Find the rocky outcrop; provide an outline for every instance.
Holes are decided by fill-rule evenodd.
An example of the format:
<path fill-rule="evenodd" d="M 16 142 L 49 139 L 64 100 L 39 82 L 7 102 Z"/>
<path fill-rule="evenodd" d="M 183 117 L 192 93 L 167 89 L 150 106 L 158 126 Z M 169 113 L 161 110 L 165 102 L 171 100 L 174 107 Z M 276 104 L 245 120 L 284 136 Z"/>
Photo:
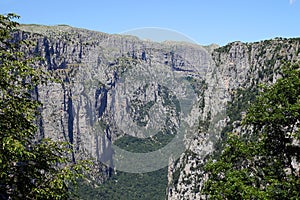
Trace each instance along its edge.
<path fill-rule="evenodd" d="M 23 25 L 15 36 L 19 39 L 28 38 L 36 43 L 28 52 L 40 56 L 45 59 L 45 66 L 49 72 L 62 81 L 62 83 L 51 82 L 46 86 L 37 88 L 38 97 L 43 103 L 40 137 L 49 137 L 70 142 L 74 151 L 72 157 L 73 161 L 91 156 L 98 162 L 95 168 L 94 180 L 101 183 L 106 175 L 110 175 L 111 171 L 107 166 L 119 169 L 118 160 L 122 158 L 115 159 L 117 150 L 113 145 L 114 141 L 126 135 L 142 138 L 152 137 L 151 132 L 160 132 L 173 136 L 178 133 L 178 129 L 185 124 L 188 129 L 184 135 L 185 152 L 177 159 L 171 156 L 164 162 L 169 163 L 167 196 L 169 200 L 185 199 L 202 199 L 201 190 L 205 176 L 202 168 L 205 162 L 206 157 L 215 150 L 225 128 L 231 131 L 238 130 L 241 117 L 245 114 L 246 108 L 253 99 L 259 83 L 274 83 L 279 76 L 278 70 L 283 60 L 300 60 L 299 39 L 285 39 L 279 38 L 253 43 L 234 42 L 222 47 L 213 46 L 205 47 L 195 44 L 172 42 L 158 43 L 140 40 L 135 37 L 129 36 L 113 35 L 65 26 L 57 26 L 49 27 L 34 25 Z"/>
<path fill-rule="evenodd" d="M 15 34 L 16 39 L 29 39 L 35 44 L 27 53 L 41 56 L 45 61 L 45 67 L 55 77 L 60 79 L 62 83 L 51 82 L 46 86 L 38 88 L 38 97 L 43 103 L 40 137 L 49 137 L 67 141 L 71 144 L 74 151 L 72 158 L 74 162 L 82 157 L 91 156 L 101 163 L 105 163 L 114 168 L 116 164 L 113 160 L 113 154 L 117 154 L 112 147 L 112 142 L 124 135 L 130 135 L 141 138 L 147 137 L 144 132 L 137 129 L 149 130 L 158 124 L 162 126 L 155 131 L 166 131 L 170 134 L 176 134 L 175 130 L 179 125 L 184 112 L 179 103 L 180 99 L 186 98 L 184 89 L 180 88 L 180 80 L 189 77 L 200 86 L 212 62 L 210 54 L 204 47 L 194 44 L 170 42 L 158 43 L 142 41 L 135 37 L 130 36 L 110 35 L 103 33 L 74 28 L 67 26 L 56 26 L 50 27 L 34 25 L 25 25 L 20 27 L 21 31 Z M 191 121 L 190 126 L 197 121 L 198 117 L 190 116 L 186 120 Z M 196 94 L 195 99 L 202 98 Z"/>
<path fill-rule="evenodd" d="M 210 122 L 209 126 L 202 123 L 198 133 L 194 137 L 186 153 L 182 155 L 179 161 L 170 164 L 173 173 L 169 172 L 169 178 L 172 182 L 169 181 L 168 199 L 172 200 L 195 199 L 206 199 L 206 196 L 201 195 L 201 189 L 206 178 L 203 168 L 206 159 L 205 155 L 214 151 L 218 146 L 218 142 L 222 136 L 222 132 L 227 131 L 239 131 L 240 120 L 246 112 L 246 109 L 253 100 L 257 91 L 257 87 L 259 83 L 271 84 L 275 82 L 278 77 L 280 77 L 279 68 L 285 61 L 300 61 L 299 39 L 287 39 L 277 38 L 275 39 L 252 43 L 235 42 L 219 48 L 215 49 L 212 54 L 212 58 L 215 64 L 207 74 L 205 80 L 208 85 L 207 89 L 204 94 L 205 104 L 202 115 L 206 123 Z M 212 121 L 207 121 L 207 112 L 212 114 L 208 117 Z"/>

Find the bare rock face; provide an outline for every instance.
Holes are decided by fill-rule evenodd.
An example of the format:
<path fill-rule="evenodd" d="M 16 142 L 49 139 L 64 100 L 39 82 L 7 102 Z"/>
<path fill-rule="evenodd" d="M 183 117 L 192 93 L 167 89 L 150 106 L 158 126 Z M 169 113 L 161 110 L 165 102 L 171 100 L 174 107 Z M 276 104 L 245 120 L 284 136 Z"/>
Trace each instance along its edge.
<path fill-rule="evenodd" d="M 203 47 L 195 44 L 172 42 L 158 43 L 140 40 L 136 37 L 128 36 L 112 35 L 64 26 L 57 26 L 49 27 L 34 25 L 24 25 L 15 37 L 19 39 L 28 39 L 34 41 L 35 45 L 29 53 L 38 55 L 45 59 L 45 66 L 52 75 L 62 81 L 62 83 L 51 83 L 37 89 L 38 98 L 43 102 L 42 117 L 40 124 L 40 137 L 49 137 L 70 142 L 74 151 L 72 157 L 73 161 L 85 157 L 94 157 L 100 164 L 105 163 L 112 167 L 116 167 L 113 158 L 114 150 L 111 143 L 124 135 L 131 135 L 135 137 L 144 138 L 150 136 L 138 129 L 147 130 L 153 128 L 157 131 L 166 131 L 170 134 L 176 134 L 176 130 L 180 125 L 184 111 L 184 105 L 180 105 L 180 98 L 187 98 L 188 90 L 182 88 L 182 81 L 196 83 L 192 89 L 195 101 L 203 100 L 205 77 L 213 62 L 210 53 Z M 197 123 L 200 113 L 198 108 L 194 108 L 195 114 L 190 115 L 183 120 L 192 127 Z M 104 168 L 99 171 L 104 169 L 105 173 L 111 173 Z M 200 94 L 197 88 L 202 88 Z M 163 127 L 157 128 L 158 124 Z"/>
<path fill-rule="evenodd" d="M 169 169 L 169 187 L 167 191 L 169 200 L 198 199 L 206 199 L 207 197 L 200 194 L 203 184 L 207 178 L 203 170 L 203 166 L 205 163 L 205 156 L 214 151 L 218 146 L 217 140 L 221 137 L 224 130 L 234 132 L 240 130 L 240 121 L 245 113 L 247 107 L 257 91 L 257 85 L 260 83 L 273 84 L 279 76 L 279 68 L 284 61 L 299 61 L 300 58 L 299 39 L 285 39 L 277 38 L 273 40 L 269 40 L 253 43 L 247 43 L 235 42 L 216 49 L 212 53 L 212 59 L 214 63 L 206 75 L 205 80 L 208 86 L 204 94 L 204 103 L 205 105 L 201 114 L 205 123 L 200 124 L 200 131 L 196 134 L 188 149 L 177 162 L 171 162 Z M 205 124 L 210 121 L 209 125 Z"/>
<path fill-rule="evenodd" d="M 116 152 L 113 146 L 113 142 L 125 135 L 129 135 L 140 138 L 149 137 L 147 130 L 161 131 L 176 136 L 176 131 L 184 122 L 188 128 L 184 136 L 185 151 L 178 159 L 170 157 L 165 161 L 169 164 L 168 177 L 167 199 L 173 200 L 194 199 L 206 199 L 200 194 L 206 177 L 202 168 L 205 163 L 205 158 L 216 149 L 223 130 L 230 124 L 234 124 L 230 131 L 238 130 L 240 121 L 245 112 L 245 107 L 251 99 L 248 94 L 255 92 L 256 87 L 260 82 L 273 83 L 279 77 L 278 70 L 282 60 L 300 60 L 299 39 L 284 39 L 280 38 L 253 43 L 234 42 L 220 48 L 215 45 L 205 47 L 193 44 L 172 42 L 160 43 L 139 40 L 137 37 L 113 35 L 65 26 L 57 26 L 49 27 L 33 25 L 24 25 L 15 37 L 31 39 L 36 45 L 28 52 L 44 58 L 47 70 L 62 81 L 62 83 L 51 83 L 37 89 L 38 98 L 43 102 L 42 117 L 40 124 L 40 137 L 49 137 L 70 142 L 74 151 L 72 157 L 73 161 L 83 158 L 92 157 L 96 159 L 94 180 L 101 182 L 106 175 L 110 176 L 111 170 L 106 166 L 117 167 L 114 159 Z M 181 99 L 192 99 L 193 105 L 187 110 L 188 114 L 184 115 L 186 107 Z M 191 90 L 182 88 L 183 82 L 190 86 Z M 243 106 L 235 108 L 241 101 Z"/>

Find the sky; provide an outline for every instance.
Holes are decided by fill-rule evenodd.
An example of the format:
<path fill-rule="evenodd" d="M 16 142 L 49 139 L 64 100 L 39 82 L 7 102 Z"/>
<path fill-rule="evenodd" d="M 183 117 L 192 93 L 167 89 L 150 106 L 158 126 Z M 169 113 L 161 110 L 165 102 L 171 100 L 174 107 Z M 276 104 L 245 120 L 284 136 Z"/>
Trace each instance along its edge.
<path fill-rule="evenodd" d="M 114 34 L 122 33 L 127 31 L 145 27 L 154 27 L 169 30 L 173 30 L 186 36 L 201 45 L 208 45 L 214 43 L 222 45 L 235 41 L 251 42 L 280 37 L 300 37 L 300 0 L 184 0 L 108 0 L 53 0 L 49 1 L 41 0 L 0 0 L 0 14 L 15 13 L 21 16 L 19 23 L 51 25 L 64 24 L 72 26 Z"/>

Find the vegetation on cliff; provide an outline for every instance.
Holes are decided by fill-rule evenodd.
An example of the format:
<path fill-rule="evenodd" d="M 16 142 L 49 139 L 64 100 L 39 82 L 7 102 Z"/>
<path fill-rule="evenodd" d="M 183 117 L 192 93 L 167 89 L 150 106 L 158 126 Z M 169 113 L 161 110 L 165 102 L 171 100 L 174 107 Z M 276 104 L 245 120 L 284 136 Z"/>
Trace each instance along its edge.
<path fill-rule="evenodd" d="M 250 106 L 246 116 L 243 121 L 243 125 L 248 129 L 247 133 L 241 134 L 230 134 L 220 157 L 207 163 L 205 169 L 208 176 L 208 180 L 205 185 L 204 192 L 214 199 L 299 199 L 300 195 L 300 176 L 299 172 L 300 150 L 299 142 L 300 136 L 299 128 L 300 110 L 300 65 L 287 63 L 282 69 L 282 78 L 279 78 L 274 85 L 266 86 L 262 86 L 261 90 L 254 104 Z"/>
<path fill-rule="evenodd" d="M 40 112 L 42 105 L 37 99 L 36 92 L 37 86 L 41 84 L 46 84 L 50 79 L 48 75 L 42 69 L 43 60 L 24 54 L 30 43 L 26 41 L 18 41 L 11 37 L 11 36 L 19 24 L 13 20 L 19 16 L 12 14 L 0 15 L 0 117 L 0 199 L 68 199 L 73 195 L 70 186 L 76 183 L 76 177 L 83 177 L 82 170 L 87 166 L 82 163 L 72 163 L 68 157 L 70 150 L 68 143 L 54 141 L 48 138 L 37 137 L 38 129 L 37 122 L 40 117 Z"/>

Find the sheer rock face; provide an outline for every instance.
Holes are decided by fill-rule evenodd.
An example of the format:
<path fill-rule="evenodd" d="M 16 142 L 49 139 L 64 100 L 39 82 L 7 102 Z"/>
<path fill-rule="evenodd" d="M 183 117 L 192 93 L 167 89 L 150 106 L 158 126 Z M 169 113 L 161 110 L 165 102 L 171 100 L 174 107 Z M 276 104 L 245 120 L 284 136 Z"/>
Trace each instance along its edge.
<path fill-rule="evenodd" d="M 300 61 L 300 56 L 299 39 L 286 39 L 276 38 L 278 39 L 264 41 L 253 43 L 247 43 L 235 42 L 214 50 L 212 54 L 212 60 L 214 60 L 214 65 L 206 75 L 205 81 L 208 85 L 208 89 L 204 92 L 205 105 L 202 116 L 206 117 L 209 112 L 213 116 L 217 116 L 214 121 L 213 117 L 209 129 L 198 132 L 190 144 L 189 149 L 186 153 L 182 155 L 179 161 L 170 163 L 169 171 L 172 169 L 173 173 L 169 172 L 169 183 L 169 187 L 167 191 L 169 200 L 206 199 L 206 196 L 201 195 L 201 189 L 207 177 L 203 171 L 203 165 L 205 161 L 204 145 L 209 150 L 207 153 L 213 152 L 215 142 L 220 136 L 223 127 L 227 124 L 233 124 L 233 132 L 241 130 L 239 126 L 240 121 L 246 110 L 241 110 L 240 116 L 239 120 L 236 120 L 229 109 L 232 102 L 244 102 L 243 95 L 237 91 L 250 91 L 249 89 L 255 88 L 260 83 L 273 84 L 280 75 L 278 71 L 283 61 Z"/>
<path fill-rule="evenodd" d="M 184 97 L 185 91 L 180 89 L 180 78 L 191 77 L 200 82 L 204 80 L 206 72 L 212 65 L 211 55 L 204 47 L 193 44 L 173 42 L 158 43 L 140 40 L 136 37 L 128 36 L 112 35 L 64 26 L 49 27 L 34 25 L 25 25 L 20 27 L 21 31 L 15 34 L 16 39 L 28 39 L 33 41 L 35 45 L 27 50 L 31 54 L 41 56 L 45 61 L 45 66 L 49 72 L 62 81 L 62 83 L 50 83 L 46 86 L 42 86 L 37 89 L 38 98 L 43 102 L 42 117 L 40 131 L 40 137 L 49 137 L 59 140 L 65 140 L 71 143 L 75 151 L 72 157 L 74 161 L 79 158 L 92 156 L 99 161 L 112 162 L 113 150 L 110 142 L 126 134 L 136 136 L 141 138 L 145 137 L 142 132 L 134 132 L 130 127 L 137 124 L 141 127 L 148 128 L 150 121 L 149 117 L 164 120 L 161 116 L 168 112 L 168 124 L 162 125 L 170 127 L 179 126 L 180 114 L 176 107 L 176 101 L 169 101 L 168 97 L 177 96 Z M 157 104 L 154 112 L 144 107 L 148 105 L 151 109 L 152 104 Z M 195 117 L 191 116 L 188 119 L 195 123 L 199 116 Z M 195 99 L 199 98 L 196 93 Z"/>
<path fill-rule="evenodd" d="M 176 162 L 170 157 L 167 194 L 168 199 L 201 199 L 201 188 L 205 179 L 202 168 L 206 156 L 213 151 L 223 128 L 229 123 L 233 123 L 234 119 L 227 113 L 228 104 L 237 98 L 237 90 L 253 87 L 262 82 L 273 83 L 279 76 L 277 72 L 282 60 L 300 60 L 299 39 L 277 39 L 251 43 L 234 42 L 219 48 L 214 45 L 206 47 L 193 44 L 173 42 L 158 43 L 140 40 L 136 37 L 128 36 L 113 35 L 65 26 L 58 26 L 50 27 L 31 25 L 21 26 L 21 31 L 16 34 L 17 38 L 27 38 L 35 42 L 35 46 L 27 51 L 44 58 L 47 70 L 63 81 L 63 84 L 53 83 L 38 88 L 38 97 L 43 103 L 40 137 L 51 137 L 56 139 L 69 141 L 75 150 L 72 156 L 73 160 L 91 156 L 102 162 L 112 162 L 113 148 L 110 142 L 126 134 L 142 138 L 146 136 L 132 128 L 137 124 L 141 127 L 147 128 L 151 124 L 150 120 L 151 116 L 160 122 L 164 121 L 163 115 L 168 115 L 168 124 L 163 124 L 170 128 L 179 126 L 181 120 L 189 124 L 190 129 L 184 138 L 187 150 Z M 187 90 L 180 90 L 180 82 L 173 81 L 174 77 L 187 79 L 194 90 L 195 101 L 190 114 L 183 119 L 178 111 L 174 102 L 167 101 L 171 96 L 186 97 Z M 100 164 L 94 169 L 109 175 L 110 170 Z M 148 109 L 156 103 L 155 113 Z M 102 177 L 93 177 L 101 183 Z"/>

